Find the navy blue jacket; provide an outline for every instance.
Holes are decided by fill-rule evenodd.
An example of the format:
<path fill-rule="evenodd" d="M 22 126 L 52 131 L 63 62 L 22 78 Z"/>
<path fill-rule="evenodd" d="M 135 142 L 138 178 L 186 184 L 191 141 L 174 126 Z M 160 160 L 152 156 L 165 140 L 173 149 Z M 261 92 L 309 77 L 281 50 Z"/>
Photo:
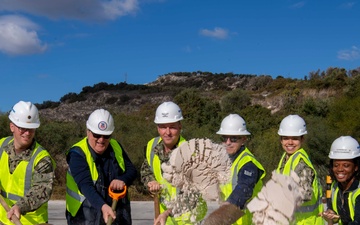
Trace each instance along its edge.
<path fill-rule="evenodd" d="M 240 169 L 237 175 L 238 177 L 238 181 L 236 186 L 226 201 L 237 206 L 241 209 L 244 209 L 245 204 L 252 196 L 254 188 L 264 171 L 260 170 L 254 163 L 250 162 L 248 162 Z M 229 156 L 231 160 L 233 163 L 235 159 L 244 151 L 245 147 L 246 146 L 241 146 L 240 150 L 234 154 Z"/>

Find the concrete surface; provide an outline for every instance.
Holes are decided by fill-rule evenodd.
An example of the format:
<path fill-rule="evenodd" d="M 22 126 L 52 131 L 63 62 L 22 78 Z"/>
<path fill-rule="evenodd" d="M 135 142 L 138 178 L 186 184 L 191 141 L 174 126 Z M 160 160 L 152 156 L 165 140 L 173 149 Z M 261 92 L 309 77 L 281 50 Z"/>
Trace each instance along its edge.
<path fill-rule="evenodd" d="M 131 203 L 132 217 L 133 225 L 153 225 L 154 212 L 153 201 L 132 201 Z M 49 201 L 49 223 L 53 225 L 66 225 L 65 212 L 65 201 L 58 200 L 54 201 Z M 208 212 L 211 212 L 219 206 L 216 202 L 210 202 L 208 205 Z"/>
<path fill-rule="evenodd" d="M 132 215 L 133 225 L 152 225 L 153 223 L 154 212 L 153 207 L 153 202 L 149 201 L 132 201 L 131 203 L 132 211 Z M 49 223 L 53 225 L 66 225 L 65 212 L 65 201 L 49 201 Z M 208 214 L 214 210 L 219 206 L 217 202 L 209 202 L 208 205 Z"/>

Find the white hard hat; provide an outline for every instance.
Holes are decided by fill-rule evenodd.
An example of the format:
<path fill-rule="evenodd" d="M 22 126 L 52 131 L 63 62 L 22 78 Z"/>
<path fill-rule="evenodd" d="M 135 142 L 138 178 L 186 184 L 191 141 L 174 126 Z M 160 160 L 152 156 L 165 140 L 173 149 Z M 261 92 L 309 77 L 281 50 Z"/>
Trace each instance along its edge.
<path fill-rule="evenodd" d="M 331 159 L 353 159 L 360 156 L 360 148 L 359 143 L 355 139 L 350 136 L 342 136 L 338 138 L 332 143 L 329 155 L 330 160 Z"/>
<path fill-rule="evenodd" d="M 29 129 L 35 129 L 39 127 L 40 125 L 39 115 L 38 110 L 36 106 L 30 102 L 19 101 L 19 102 L 14 105 L 10 112 L 8 116 L 12 123 L 19 127 Z"/>
<path fill-rule="evenodd" d="M 88 129 L 94 133 L 102 135 L 111 135 L 113 132 L 115 127 L 114 125 L 114 121 L 112 116 L 107 110 L 103 109 L 98 109 L 93 112 L 90 115 L 86 123 L 87 129 Z"/>
<path fill-rule="evenodd" d="M 217 134 L 224 135 L 252 135 L 246 129 L 246 123 L 244 119 L 240 116 L 237 114 L 229 114 L 229 115 L 225 117 L 222 121 L 221 126 Z"/>
<path fill-rule="evenodd" d="M 279 131 L 278 129 L 278 134 L 281 136 L 301 136 L 307 134 L 306 125 L 304 119 L 297 115 L 289 115 L 283 119 L 280 124 Z"/>
<path fill-rule="evenodd" d="M 154 121 L 156 124 L 160 124 L 173 123 L 178 121 L 183 120 L 182 112 L 179 106 L 173 102 L 169 101 L 170 102 L 165 102 L 159 105 L 156 111 L 156 113 Z"/>

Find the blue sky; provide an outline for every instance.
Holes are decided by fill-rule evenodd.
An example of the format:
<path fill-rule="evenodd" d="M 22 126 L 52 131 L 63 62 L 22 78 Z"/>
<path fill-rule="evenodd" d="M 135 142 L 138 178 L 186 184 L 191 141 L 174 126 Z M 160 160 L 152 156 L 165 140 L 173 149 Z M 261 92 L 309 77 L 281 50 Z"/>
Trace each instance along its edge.
<path fill-rule="evenodd" d="M 254 0 L 250 1 L 236 0 L 202 0 L 70 0 L 0 0 L 0 75 L 2 82 L 0 90 L 0 111 L 6 112 L 19 100 L 31 101 L 38 104 L 48 100 L 59 101 L 61 97 L 70 92 L 80 93 L 84 86 L 92 86 L 100 82 L 114 83 L 125 82 L 132 84 L 144 84 L 156 80 L 158 76 L 173 72 L 182 72 L 205 71 L 215 73 L 227 73 L 280 76 L 302 79 L 312 71 L 325 70 L 330 67 L 340 67 L 348 70 L 360 67 L 360 1 L 332 1 Z"/>

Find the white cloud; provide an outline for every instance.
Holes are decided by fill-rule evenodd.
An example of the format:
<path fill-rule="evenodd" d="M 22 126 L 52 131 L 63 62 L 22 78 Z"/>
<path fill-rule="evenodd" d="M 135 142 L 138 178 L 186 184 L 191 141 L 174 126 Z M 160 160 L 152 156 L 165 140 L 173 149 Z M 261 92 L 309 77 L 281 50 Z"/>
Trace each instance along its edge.
<path fill-rule="evenodd" d="M 338 53 L 338 58 L 342 60 L 346 60 L 348 61 L 355 60 L 360 58 L 360 49 L 358 47 L 354 46 L 353 45 L 351 49 L 344 50 L 340 50 Z"/>
<path fill-rule="evenodd" d="M 39 26 L 31 21 L 25 18 L 20 16 L 11 15 L 9 16 L 0 16 L 0 51 L 10 55 L 23 55 L 34 54 L 43 52 L 47 49 L 47 45 L 42 43 L 38 36 L 37 31 L 39 30 Z"/>
<path fill-rule="evenodd" d="M 215 27 L 213 30 L 203 29 L 202 28 L 199 32 L 200 35 L 211 37 L 218 39 L 224 39 L 228 38 L 228 34 L 229 35 L 227 30 L 219 27 Z"/>
<path fill-rule="evenodd" d="M 107 1 L 103 0 L 50 0 L 34 0 L 30 1 L 16 0 L 1 0 L 0 11 L 22 12 L 47 17 L 53 19 L 75 19 L 85 21 L 91 21 L 112 20 L 122 16 L 135 13 L 138 9 L 138 0 L 111 0 Z"/>

